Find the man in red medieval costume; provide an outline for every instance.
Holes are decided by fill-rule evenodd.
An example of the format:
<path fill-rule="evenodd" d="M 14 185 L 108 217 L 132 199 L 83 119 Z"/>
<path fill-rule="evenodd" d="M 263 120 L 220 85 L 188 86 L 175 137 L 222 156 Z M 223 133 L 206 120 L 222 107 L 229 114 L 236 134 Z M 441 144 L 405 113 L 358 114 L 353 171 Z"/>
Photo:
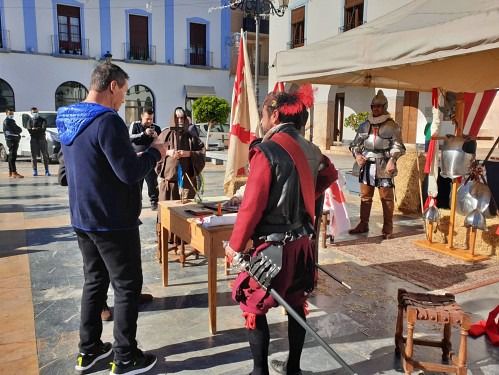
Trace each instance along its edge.
<path fill-rule="evenodd" d="M 237 218 L 226 252 L 231 259 L 239 252 L 243 252 L 249 239 L 253 239 L 252 257 L 272 244 L 283 244 L 281 272 L 271 281 L 271 287 L 278 293 L 305 319 L 307 295 L 313 290 L 315 273 L 314 247 L 310 237 L 313 233 L 315 199 L 337 178 L 337 171 L 326 156 L 322 154 L 318 147 L 305 139 L 301 134 L 308 115 L 307 109 L 313 105 L 313 94 L 311 85 L 305 85 L 294 93 L 269 93 L 263 103 L 261 124 L 265 134 L 263 140 L 250 148 L 250 172 Z M 251 375 L 269 375 L 269 369 L 267 360 L 270 337 L 266 316 L 268 310 L 277 305 L 274 299 L 254 280 L 245 271 L 238 276 L 233 288 L 233 298 L 239 303 L 246 321 L 249 342 L 254 362 L 254 367 Z M 306 332 L 293 317 L 288 316 L 289 359 L 285 361 L 272 361 L 271 365 L 278 373 L 300 375 L 300 359 Z M 300 177 L 304 169 L 310 179 Z M 300 173 L 296 167 L 301 164 Z"/>

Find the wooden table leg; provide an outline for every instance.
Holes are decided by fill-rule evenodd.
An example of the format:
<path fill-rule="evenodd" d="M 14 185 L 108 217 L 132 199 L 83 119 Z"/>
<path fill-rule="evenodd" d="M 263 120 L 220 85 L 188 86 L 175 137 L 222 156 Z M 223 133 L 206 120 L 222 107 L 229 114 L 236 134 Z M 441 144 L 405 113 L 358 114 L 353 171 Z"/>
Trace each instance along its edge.
<path fill-rule="evenodd" d="M 209 324 L 210 334 L 216 334 L 216 319 L 217 279 L 217 258 L 215 252 L 210 251 L 208 255 L 208 302 Z"/>
<path fill-rule="evenodd" d="M 169 232 L 166 228 L 162 227 L 161 230 L 161 238 L 162 236 L 161 245 L 161 250 L 162 268 L 161 266 L 162 272 L 162 276 L 163 286 L 166 287 L 168 286 L 168 264 L 169 266 L 168 257 L 168 244 Z"/>
<path fill-rule="evenodd" d="M 162 263 L 162 240 L 161 229 L 161 225 L 158 221 L 156 224 L 157 246 L 157 259 L 160 264 Z"/>

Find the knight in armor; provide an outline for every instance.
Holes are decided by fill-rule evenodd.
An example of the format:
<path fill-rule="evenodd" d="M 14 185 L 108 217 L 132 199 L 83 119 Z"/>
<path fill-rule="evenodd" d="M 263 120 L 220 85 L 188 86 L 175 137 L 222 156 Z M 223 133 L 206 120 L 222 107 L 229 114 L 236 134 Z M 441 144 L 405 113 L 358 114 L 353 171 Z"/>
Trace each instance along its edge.
<path fill-rule="evenodd" d="M 397 173 L 396 163 L 399 157 L 405 153 L 405 147 L 402 141 L 400 127 L 391 117 L 387 110 L 388 102 L 382 90 L 379 90 L 372 100 L 371 105 L 371 113 L 366 121 L 359 126 L 356 136 L 350 145 L 350 149 L 360 169 L 359 176 L 361 203 L 360 210 L 360 223 L 348 233 L 357 234 L 369 232 L 369 220 L 375 187 L 378 187 L 383 213 L 383 223 L 382 234 L 384 239 L 392 238 L 393 234 L 394 188 L 394 178 Z"/>
<path fill-rule="evenodd" d="M 311 85 L 307 85 L 292 93 L 269 93 L 263 102 L 261 123 L 264 134 L 262 142 L 254 142 L 250 148 L 250 172 L 230 241 L 226 248 L 226 255 L 231 259 L 238 253 L 245 252 L 249 240 L 253 240 L 253 246 L 249 251 L 253 257 L 273 245 L 282 246 L 282 269 L 269 284 L 305 320 L 307 295 L 311 292 L 314 286 L 315 269 L 314 248 L 311 238 L 314 228 L 314 212 L 310 215 L 310 205 L 314 206 L 315 199 L 337 178 L 337 171 L 326 156 L 317 147 L 302 136 L 301 131 L 308 115 L 307 109 L 313 104 L 313 94 Z M 253 358 L 253 375 L 269 375 L 268 354 L 270 335 L 266 315 L 269 309 L 277 305 L 272 296 L 245 272 L 241 272 L 234 284 L 232 294 L 234 300 L 239 303 L 246 321 L 249 343 Z M 289 357 L 287 361 L 272 360 L 271 367 L 279 373 L 301 375 L 300 360 L 306 332 L 289 314 L 288 323 Z M 303 181 L 297 168 L 298 162 L 311 178 L 306 180 L 307 187 L 302 190 Z M 289 143 L 283 146 L 283 137 Z"/>

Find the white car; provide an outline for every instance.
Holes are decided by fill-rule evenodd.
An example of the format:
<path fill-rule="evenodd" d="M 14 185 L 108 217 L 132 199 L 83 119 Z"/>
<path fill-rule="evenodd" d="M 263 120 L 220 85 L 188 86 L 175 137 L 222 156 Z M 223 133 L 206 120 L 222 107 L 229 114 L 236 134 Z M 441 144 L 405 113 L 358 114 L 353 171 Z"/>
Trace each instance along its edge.
<path fill-rule="evenodd" d="M 205 145 L 206 151 L 222 151 L 228 148 L 229 140 L 229 130 L 230 128 L 228 124 L 216 124 L 212 125 L 211 129 L 208 129 L 208 123 L 201 123 L 196 125 L 199 133 L 199 137 Z"/>
<path fill-rule="evenodd" d="M 40 116 L 46 119 L 47 123 L 46 136 L 48 147 L 49 159 L 54 162 L 58 161 L 57 155 L 61 147 L 55 121 L 57 114 L 55 111 L 39 111 Z M 26 127 L 31 116 L 30 111 L 21 111 L 19 112 L 14 112 L 14 119 L 18 125 L 22 128 L 21 138 L 18 151 L 18 157 L 31 157 L 30 135 Z M 0 161 L 7 161 L 8 150 L 3 132 L 3 126 L 0 126 Z M 0 125 L 2 125 L 6 117 L 6 113 L 0 113 Z"/>

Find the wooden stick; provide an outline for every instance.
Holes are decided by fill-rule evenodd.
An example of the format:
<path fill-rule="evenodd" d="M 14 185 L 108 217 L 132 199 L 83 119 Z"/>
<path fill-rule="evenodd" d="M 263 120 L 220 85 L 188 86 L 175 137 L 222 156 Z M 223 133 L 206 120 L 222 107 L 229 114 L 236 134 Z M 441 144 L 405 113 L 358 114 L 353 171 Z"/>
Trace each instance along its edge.
<path fill-rule="evenodd" d="M 451 205 L 450 219 L 449 223 L 448 242 L 447 247 L 450 249 L 454 248 L 453 247 L 454 232 L 455 222 L 456 204 L 457 196 L 457 186 L 458 184 L 457 179 L 453 179 L 452 182 Z"/>
<path fill-rule="evenodd" d="M 430 243 L 434 242 L 432 241 L 433 231 L 433 224 L 434 226 L 433 222 L 429 222 L 428 227 L 427 238 Z"/>
<path fill-rule="evenodd" d="M 471 256 L 474 256 L 475 246 L 476 241 L 477 229 L 476 228 L 472 228 L 471 230 L 470 237 L 470 244 Z"/>
<path fill-rule="evenodd" d="M 454 232 L 455 220 L 456 207 L 457 193 L 457 179 L 454 178 L 452 182 L 451 207 L 449 227 L 448 240 L 447 248 L 452 249 L 453 247 Z M 456 100 L 456 114 L 455 118 L 456 130 L 456 136 L 462 136 L 463 132 L 464 122 L 464 93 L 458 93 Z"/>

